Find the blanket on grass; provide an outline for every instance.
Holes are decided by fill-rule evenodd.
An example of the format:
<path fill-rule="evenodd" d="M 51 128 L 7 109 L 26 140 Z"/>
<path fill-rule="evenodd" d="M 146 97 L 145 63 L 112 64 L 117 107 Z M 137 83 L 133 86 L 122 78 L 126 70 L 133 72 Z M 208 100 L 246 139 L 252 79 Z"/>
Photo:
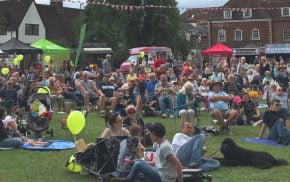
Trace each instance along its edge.
<path fill-rule="evenodd" d="M 73 142 L 64 140 L 49 140 L 45 141 L 48 142 L 48 145 L 44 146 L 33 146 L 29 144 L 25 144 L 21 147 L 24 149 L 31 150 L 60 150 L 71 149 L 75 148 L 75 144 Z"/>
<path fill-rule="evenodd" d="M 243 138 L 240 140 L 247 142 L 257 144 L 262 144 L 271 146 L 276 147 L 284 147 L 289 145 L 287 145 L 279 144 L 277 141 L 264 138 L 263 139 L 249 138 Z"/>

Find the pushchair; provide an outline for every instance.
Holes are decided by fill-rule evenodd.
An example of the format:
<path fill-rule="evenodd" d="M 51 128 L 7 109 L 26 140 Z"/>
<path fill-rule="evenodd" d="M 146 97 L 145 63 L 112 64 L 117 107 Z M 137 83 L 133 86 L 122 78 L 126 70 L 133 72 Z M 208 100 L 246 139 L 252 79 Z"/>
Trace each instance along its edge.
<path fill-rule="evenodd" d="M 82 168 L 86 169 L 91 173 L 95 175 L 100 179 L 104 179 L 108 177 L 107 175 L 111 173 L 113 173 L 117 171 L 117 163 L 119 152 L 120 144 L 120 140 L 126 139 L 128 137 L 111 137 L 109 138 L 97 138 L 96 143 L 96 144 L 91 147 L 88 148 L 83 152 L 76 153 L 76 160 L 82 167 Z M 104 180 L 107 181 L 109 180 Z"/>
<path fill-rule="evenodd" d="M 53 130 L 48 131 L 49 127 L 49 123 L 52 118 L 51 107 L 51 100 L 49 94 L 49 89 L 45 87 L 35 87 L 30 91 L 29 96 L 27 102 L 27 116 L 25 132 L 26 136 L 29 131 L 30 131 L 34 132 L 36 137 L 40 137 L 41 133 L 46 131 L 46 134 L 50 134 L 52 138 L 53 136 Z"/>

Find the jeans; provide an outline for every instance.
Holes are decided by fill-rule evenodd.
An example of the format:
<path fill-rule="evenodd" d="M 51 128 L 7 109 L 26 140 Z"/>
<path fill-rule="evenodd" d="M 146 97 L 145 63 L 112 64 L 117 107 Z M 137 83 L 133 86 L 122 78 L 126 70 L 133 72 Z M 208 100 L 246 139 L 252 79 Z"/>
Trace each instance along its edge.
<path fill-rule="evenodd" d="M 190 140 L 180 147 L 176 155 L 179 160 L 182 164 L 182 165 L 186 167 L 190 167 L 191 163 L 198 163 L 200 167 L 198 167 L 206 171 L 212 171 L 220 167 L 220 165 L 219 161 L 212 159 L 207 159 L 202 157 L 202 148 L 205 142 L 205 136 L 201 134 L 199 134 L 194 136 L 190 139 Z"/>
<path fill-rule="evenodd" d="M 24 143 L 23 142 L 21 139 L 22 138 L 14 137 L 12 138 L 7 138 L 0 141 L 0 147 L 3 148 L 17 148 L 22 147 Z"/>
<path fill-rule="evenodd" d="M 51 101 L 51 107 L 53 107 L 57 101 L 58 104 L 58 110 L 63 110 L 64 98 L 62 95 L 50 95 Z"/>
<path fill-rule="evenodd" d="M 151 182 L 161 182 L 161 178 L 159 174 L 156 169 L 152 166 L 151 166 L 144 161 L 141 160 L 137 160 L 134 164 L 128 176 L 127 177 L 128 182 L 134 182 L 134 180 L 138 178 L 140 173 L 142 173 L 145 177 L 145 178 Z"/>
<path fill-rule="evenodd" d="M 65 99 L 68 99 L 72 100 L 79 106 L 83 105 L 83 100 L 78 97 L 74 92 L 63 92 L 62 94 Z"/>
<path fill-rule="evenodd" d="M 163 115 L 166 111 L 166 109 L 169 109 L 170 114 L 172 114 L 173 108 L 172 96 L 168 95 L 162 95 L 158 98 L 159 104 L 159 106 L 162 113 Z"/>
<path fill-rule="evenodd" d="M 269 134 L 267 138 L 273 140 L 278 140 L 280 138 L 288 139 L 290 142 L 290 132 L 286 127 L 286 125 L 283 119 L 282 120 L 281 118 L 277 120 L 271 129 L 270 128 Z"/>

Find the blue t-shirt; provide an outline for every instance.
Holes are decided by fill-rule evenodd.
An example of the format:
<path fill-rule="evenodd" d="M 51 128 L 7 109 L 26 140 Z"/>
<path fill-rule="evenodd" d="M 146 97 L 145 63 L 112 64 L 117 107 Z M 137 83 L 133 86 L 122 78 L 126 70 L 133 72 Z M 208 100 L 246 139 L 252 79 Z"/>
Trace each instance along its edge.
<path fill-rule="evenodd" d="M 152 81 L 154 82 L 151 81 L 147 82 L 146 89 L 148 91 L 148 95 L 150 96 L 154 96 L 155 86 L 159 81 L 157 80 Z"/>
<path fill-rule="evenodd" d="M 228 103 L 223 101 L 218 101 L 214 102 L 210 102 L 210 109 L 213 110 L 218 109 L 222 111 L 225 111 L 229 109 Z M 228 96 L 228 94 L 222 91 L 218 92 L 218 93 L 211 91 L 210 91 L 208 96 L 210 100 L 210 97 L 217 96 Z"/>
<path fill-rule="evenodd" d="M 113 84 L 109 82 L 110 83 L 106 84 L 102 82 L 102 83 L 99 84 L 98 88 L 101 89 L 101 90 L 104 94 L 106 97 L 113 97 L 113 94 L 116 89 L 116 86 Z"/>

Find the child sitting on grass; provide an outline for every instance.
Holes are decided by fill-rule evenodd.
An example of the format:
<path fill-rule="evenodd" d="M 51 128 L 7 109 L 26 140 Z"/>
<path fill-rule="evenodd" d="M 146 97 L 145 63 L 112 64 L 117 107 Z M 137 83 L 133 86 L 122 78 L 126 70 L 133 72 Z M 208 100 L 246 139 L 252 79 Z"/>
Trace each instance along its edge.
<path fill-rule="evenodd" d="M 18 130 L 17 129 L 17 125 L 15 120 L 10 116 L 6 116 L 4 120 L 2 121 L 0 121 L 0 148 L 17 148 L 21 147 L 24 143 L 21 138 L 21 136 Z M 4 114 L 5 110 L 4 111 L 0 111 L 2 113 L 0 114 L 1 116 Z"/>

